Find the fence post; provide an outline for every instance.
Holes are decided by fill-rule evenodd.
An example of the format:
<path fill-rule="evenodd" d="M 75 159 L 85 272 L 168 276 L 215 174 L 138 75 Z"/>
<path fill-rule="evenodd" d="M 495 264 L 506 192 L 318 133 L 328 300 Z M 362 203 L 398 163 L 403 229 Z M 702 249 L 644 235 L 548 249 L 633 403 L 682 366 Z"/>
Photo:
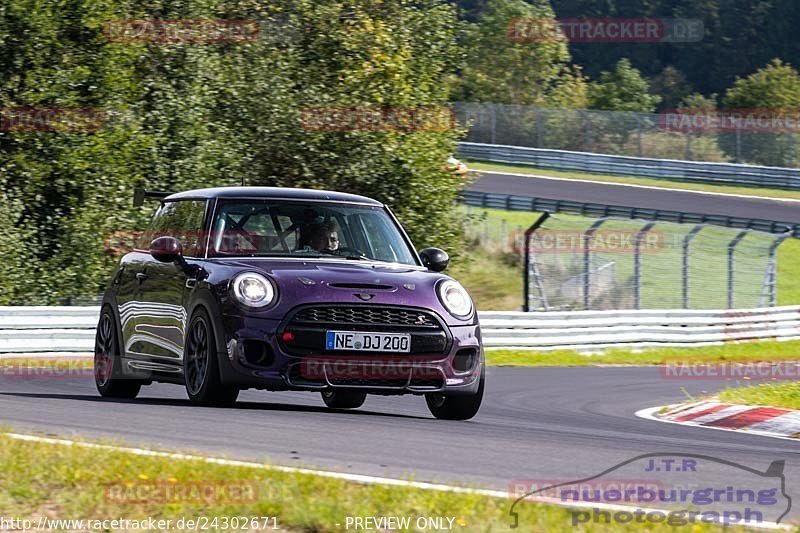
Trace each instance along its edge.
<path fill-rule="evenodd" d="M 491 113 L 490 118 L 491 132 L 490 136 L 491 140 L 491 144 L 497 144 L 496 141 L 496 104 L 490 104 Z"/>
<path fill-rule="evenodd" d="M 643 157 L 642 135 L 643 135 L 642 127 L 642 123 L 637 113 L 631 111 L 632 116 L 633 116 L 637 123 L 637 157 Z"/>
<path fill-rule="evenodd" d="M 537 136 L 537 141 L 536 148 L 544 148 L 543 141 L 543 132 L 544 126 L 542 118 L 542 109 L 534 107 L 534 110 L 536 122 Z"/>
<path fill-rule="evenodd" d="M 580 110 L 580 111 L 584 118 L 585 122 L 585 127 L 584 152 L 590 152 L 591 142 L 591 124 L 588 112 L 584 110 Z"/>
<path fill-rule="evenodd" d="M 687 132 L 686 137 L 686 146 L 685 151 L 684 158 L 687 162 L 691 160 L 691 132 Z"/>
<path fill-rule="evenodd" d="M 787 141 L 788 147 L 788 156 L 787 167 L 794 167 L 794 150 L 793 135 L 790 130 L 787 135 L 788 135 Z"/>
<path fill-rule="evenodd" d="M 685 310 L 689 308 L 688 284 L 689 274 L 689 256 L 688 254 L 690 242 L 705 226 L 699 224 L 694 226 L 690 232 L 685 235 L 682 242 L 682 305 Z"/>
<path fill-rule="evenodd" d="M 588 310 L 590 306 L 591 274 L 591 247 L 590 245 L 592 236 L 597 229 L 608 219 L 605 218 L 600 218 L 593 223 L 582 235 L 582 243 L 584 255 L 583 261 L 584 265 L 584 276 L 583 291 L 584 309 Z"/>
<path fill-rule="evenodd" d="M 528 312 L 530 311 L 530 290 L 529 283 L 530 275 L 529 271 L 530 259 L 530 240 L 533 233 L 550 217 L 550 213 L 544 211 L 540 216 L 525 232 L 524 237 L 524 254 L 523 291 L 524 298 L 523 307 L 523 311 Z"/>
<path fill-rule="evenodd" d="M 749 230 L 742 230 L 735 238 L 731 240 L 728 246 L 728 270 L 727 297 L 728 309 L 733 309 L 735 301 L 734 300 L 734 256 L 735 248 L 739 243 L 747 234 Z"/>
<path fill-rule="evenodd" d="M 765 274 L 765 283 L 768 296 L 768 307 L 775 307 L 777 303 L 777 249 L 781 243 L 792 234 L 788 231 L 786 234 L 777 236 L 771 245 L 768 252 L 769 256 L 767 270 Z M 764 291 L 762 288 L 762 296 L 759 303 L 759 307 L 763 306 L 764 302 Z"/>
<path fill-rule="evenodd" d="M 736 147 L 735 158 L 735 163 L 741 163 L 741 129 L 739 128 L 737 122 L 737 126 L 735 132 Z"/>
<path fill-rule="evenodd" d="M 634 305 L 636 310 L 640 309 L 640 281 L 641 261 L 640 246 L 642 237 L 654 227 L 656 222 L 650 222 L 643 227 L 636 235 L 634 238 Z"/>

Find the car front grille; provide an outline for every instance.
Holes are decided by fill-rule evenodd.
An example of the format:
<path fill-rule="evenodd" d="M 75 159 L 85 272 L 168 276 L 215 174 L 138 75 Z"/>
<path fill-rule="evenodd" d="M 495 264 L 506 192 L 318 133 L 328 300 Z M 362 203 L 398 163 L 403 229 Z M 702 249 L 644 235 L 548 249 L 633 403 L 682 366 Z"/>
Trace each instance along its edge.
<path fill-rule="evenodd" d="M 425 328 L 440 329 L 439 323 L 432 313 L 420 310 L 387 307 L 369 306 L 321 306 L 305 308 L 299 311 L 291 320 L 291 324 L 318 325 L 364 325 L 394 327 Z"/>

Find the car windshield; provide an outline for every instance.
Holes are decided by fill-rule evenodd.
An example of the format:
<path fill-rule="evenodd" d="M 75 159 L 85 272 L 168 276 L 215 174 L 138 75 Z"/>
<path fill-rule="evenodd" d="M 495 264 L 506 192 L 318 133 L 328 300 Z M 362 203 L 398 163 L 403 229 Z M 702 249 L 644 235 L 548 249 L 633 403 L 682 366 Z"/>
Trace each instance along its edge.
<path fill-rule="evenodd" d="M 357 260 L 370 260 L 417 265 L 415 256 L 396 223 L 382 207 L 350 204 L 284 201 L 274 200 L 223 200 L 218 204 L 212 226 L 209 250 L 210 257 L 249 256 L 335 257 Z"/>

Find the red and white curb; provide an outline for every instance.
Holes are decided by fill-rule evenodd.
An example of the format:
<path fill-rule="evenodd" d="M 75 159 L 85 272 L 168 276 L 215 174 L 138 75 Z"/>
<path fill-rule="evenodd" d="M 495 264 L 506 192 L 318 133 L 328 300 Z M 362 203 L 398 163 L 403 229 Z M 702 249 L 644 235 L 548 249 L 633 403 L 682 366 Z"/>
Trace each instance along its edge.
<path fill-rule="evenodd" d="M 689 403 L 644 409 L 637 412 L 636 416 L 648 419 L 685 425 L 703 427 L 712 429 L 743 432 L 757 435 L 796 440 L 800 439 L 800 411 L 764 406 L 737 405 L 718 402 L 713 399 Z"/>

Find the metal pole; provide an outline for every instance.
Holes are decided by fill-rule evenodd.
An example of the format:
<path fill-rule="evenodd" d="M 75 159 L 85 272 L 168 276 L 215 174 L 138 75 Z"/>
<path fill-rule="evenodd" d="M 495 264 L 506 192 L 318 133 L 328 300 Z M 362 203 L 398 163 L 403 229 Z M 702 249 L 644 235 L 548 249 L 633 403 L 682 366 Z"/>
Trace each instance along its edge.
<path fill-rule="evenodd" d="M 543 148 L 543 131 L 544 127 L 542 114 L 542 110 L 538 108 L 534 108 L 535 118 L 536 116 L 537 141 L 536 148 Z"/>
<path fill-rule="evenodd" d="M 767 289 L 769 297 L 768 307 L 775 307 L 777 303 L 776 301 L 777 297 L 777 249 L 782 242 L 790 236 L 789 231 L 785 234 L 777 237 L 770 246 L 769 251 L 768 269 L 766 274 L 767 280 Z M 761 307 L 763 304 L 763 291 L 760 305 Z"/>
<path fill-rule="evenodd" d="M 594 233 L 607 219 L 605 218 L 600 218 L 594 222 L 590 228 L 586 230 L 582 236 L 582 243 L 584 255 L 584 278 L 583 291 L 584 309 L 588 310 L 590 306 L 591 274 L 591 245 L 590 247 L 591 238 Z"/>
<path fill-rule="evenodd" d="M 736 146 L 736 150 L 735 163 L 741 163 L 741 131 L 737 126 L 735 133 Z"/>
<path fill-rule="evenodd" d="M 496 104 L 490 104 L 491 114 L 490 120 L 491 122 L 491 144 L 496 144 Z"/>
<path fill-rule="evenodd" d="M 584 117 L 585 123 L 585 128 L 584 151 L 589 153 L 591 144 L 591 125 L 588 113 L 585 111 L 580 111 Z"/>
<path fill-rule="evenodd" d="M 682 305 L 685 310 L 689 308 L 688 282 L 689 276 L 689 256 L 688 254 L 690 242 L 704 227 L 703 225 L 695 225 L 690 232 L 685 235 L 682 242 Z"/>
<path fill-rule="evenodd" d="M 634 309 L 640 309 L 640 281 L 641 261 L 640 246 L 642 237 L 648 232 L 649 232 L 656 223 L 654 222 L 650 222 L 643 227 L 636 235 L 634 238 Z"/>
<path fill-rule="evenodd" d="M 734 309 L 734 256 L 735 248 L 738 244 L 747 234 L 749 230 L 743 230 L 728 244 L 728 278 L 727 293 L 728 309 Z"/>
<path fill-rule="evenodd" d="M 528 312 L 530 311 L 529 265 L 530 263 L 530 242 L 532 234 L 550 217 L 550 213 L 544 211 L 540 216 L 525 232 L 524 237 L 524 253 L 523 292 L 524 296 L 523 311 Z"/>
<path fill-rule="evenodd" d="M 642 123 L 637 113 L 631 112 L 637 123 L 637 157 L 643 157 L 642 135 L 643 135 L 642 127 Z"/>
<path fill-rule="evenodd" d="M 691 159 L 691 133 L 687 131 L 686 138 L 686 145 L 684 157 L 685 160 L 690 161 Z"/>

